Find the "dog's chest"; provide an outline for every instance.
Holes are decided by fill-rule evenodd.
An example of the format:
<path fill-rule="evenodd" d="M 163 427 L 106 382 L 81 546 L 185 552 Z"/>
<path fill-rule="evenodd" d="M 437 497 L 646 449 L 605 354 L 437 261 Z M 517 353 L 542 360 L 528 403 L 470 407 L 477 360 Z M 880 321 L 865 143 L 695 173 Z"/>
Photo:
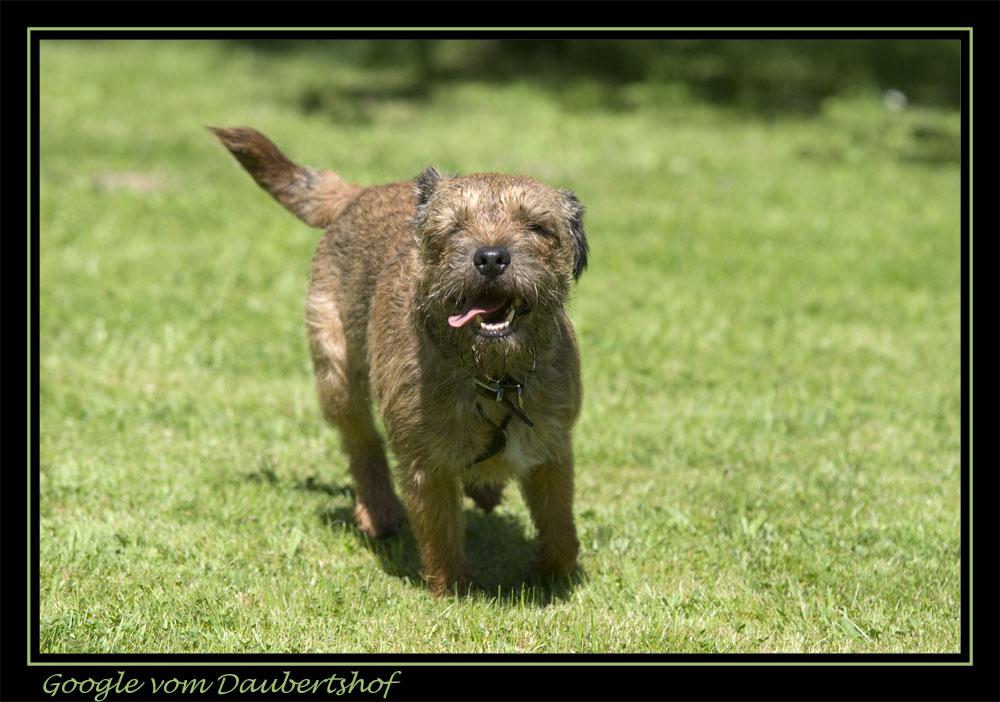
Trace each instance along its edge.
<path fill-rule="evenodd" d="M 508 427 L 506 443 L 503 451 L 498 454 L 498 459 L 507 466 L 507 470 L 516 475 L 523 475 L 526 471 L 542 462 L 545 457 L 542 452 L 533 428 L 518 423 Z"/>
<path fill-rule="evenodd" d="M 486 402 L 477 411 L 480 426 L 472 442 L 476 447 L 476 455 L 468 469 L 487 481 L 514 476 L 522 476 L 546 459 L 544 443 L 539 435 L 541 427 L 529 425 L 500 406 L 492 407 Z"/>

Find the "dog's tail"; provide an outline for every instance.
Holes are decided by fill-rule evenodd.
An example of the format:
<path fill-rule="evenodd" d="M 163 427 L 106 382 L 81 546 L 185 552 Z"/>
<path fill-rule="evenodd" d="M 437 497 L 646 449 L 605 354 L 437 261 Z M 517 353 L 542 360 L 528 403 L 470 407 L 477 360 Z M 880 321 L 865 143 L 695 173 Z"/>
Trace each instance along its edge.
<path fill-rule="evenodd" d="M 257 183 L 287 209 L 307 224 L 314 227 L 323 228 L 333 222 L 364 188 L 349 184 L 333 171 L 300 166 L 292 162 L 266 137 L 256 130 L 245 127 L 225 128 L 207 127 L 249 173 Z"/>

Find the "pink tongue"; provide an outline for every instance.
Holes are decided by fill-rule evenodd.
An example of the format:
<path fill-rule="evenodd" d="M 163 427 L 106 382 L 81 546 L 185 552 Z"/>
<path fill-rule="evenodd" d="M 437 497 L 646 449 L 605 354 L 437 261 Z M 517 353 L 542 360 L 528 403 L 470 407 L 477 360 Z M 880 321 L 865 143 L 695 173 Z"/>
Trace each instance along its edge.
<path fill-rule="evenodd" d="M 507 301 L 506 297 L 492 296 L 485 296 L 485 297 L 475 300 L 469 302 L 467 306 L 461 313 L 450 316 L 448 320 L 450 325 L 456 328 L 463 326 L 478 314 L 487 314 L 501 308 Z"/>

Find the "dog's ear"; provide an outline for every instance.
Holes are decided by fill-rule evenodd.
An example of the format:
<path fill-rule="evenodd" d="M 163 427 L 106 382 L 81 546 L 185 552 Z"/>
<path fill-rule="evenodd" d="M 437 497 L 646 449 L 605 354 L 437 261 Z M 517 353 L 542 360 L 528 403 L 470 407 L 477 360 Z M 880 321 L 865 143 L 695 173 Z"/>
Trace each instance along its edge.
<path fill-rule="evenodd" d="M 574 281 L 578 279 L 587 265 L 589 249 L 582 221 L 584 209 L 576 197 L 573 191 L 561 190 L 566 202 L 567 222 L 572 239 L 574 251 L 574 268 L 573 273 Z"/>
<path fill-rule="evenodd" d="M 426 221 L 426 207 L 427 203 L 444 177 L 433 167 L 426 167 L 419 175 L 416 179 L 414 194 L 417 201 L 417 212 L 413 222 L 419 229 Z"/>
<path fill-rule="evenodd" d="M 426 203 L 437 187 L 438 183 L 444 178 L 435 167 L 426 167 L 416 179 L 416 195 L 418 199 L 418 206 L 426 204 Z"/>

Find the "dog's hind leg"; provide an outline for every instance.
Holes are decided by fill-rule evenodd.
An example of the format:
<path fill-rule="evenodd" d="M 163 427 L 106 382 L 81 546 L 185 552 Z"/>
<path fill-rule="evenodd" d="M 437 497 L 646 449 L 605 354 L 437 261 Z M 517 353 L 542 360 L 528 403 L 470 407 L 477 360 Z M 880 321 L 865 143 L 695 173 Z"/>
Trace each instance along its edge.
<path fill-rule="evenodd" d="M 463 486 L 465 494 L 473 500 L 478 507 L 488 514 L 502 501 L 504 484 L 488 485 L 471 485 L 467 484 Z"/>
<path fill-rule="evenodd" d="M 360 354 L 351 352 L 349 341 L 344 332 L 338 308 L 332 297 L 312 291 L 307 306 L 308 333 L 313 360 L 315 385 L 324 417 L 339 430 L 343 449 L 349 459 L 349 469 L 355 483 L 356 499 L 354 514 L 358 528 L 369 536 L 379 537 L 396 531 L 405 518 L 405 510 L 394 492 L 385 453 L 383 440 L 376 429 L 372 415 L 367 366 L 359 358 Z"/>

